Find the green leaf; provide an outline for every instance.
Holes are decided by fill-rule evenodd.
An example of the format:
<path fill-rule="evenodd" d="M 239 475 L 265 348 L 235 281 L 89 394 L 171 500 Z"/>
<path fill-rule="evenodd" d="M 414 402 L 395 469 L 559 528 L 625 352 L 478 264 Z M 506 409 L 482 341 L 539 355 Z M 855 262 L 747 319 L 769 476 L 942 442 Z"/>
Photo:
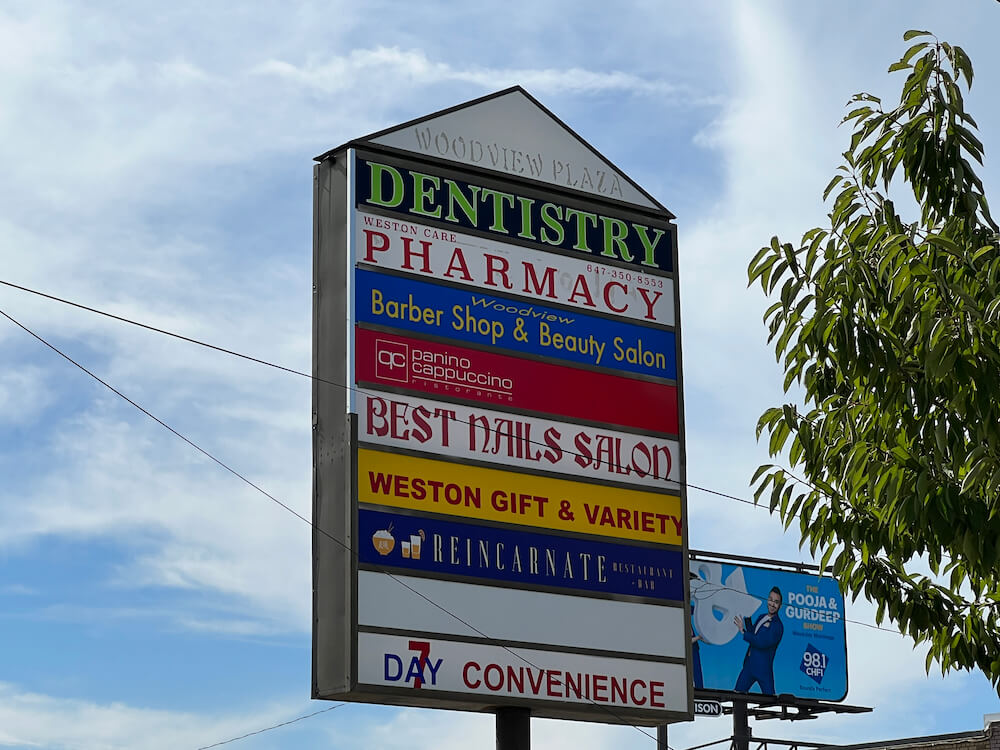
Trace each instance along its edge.
<path fill-rule="evenodd" d="M 927 42 L 920 42 L 910 47 L 903 55 L 900 62 L 904 62 L 909 63 L 909 62 L 915 54 L 926 48 L 930 44 Z"/>
<path fill-rule="evenodd" d="M 955 59 L 955 65 L 959 72 L 965 76 L 967 85 L 971 86 L 973 79 L 973 67 L 970 59 L 960 47 L 954 47 Z"/>

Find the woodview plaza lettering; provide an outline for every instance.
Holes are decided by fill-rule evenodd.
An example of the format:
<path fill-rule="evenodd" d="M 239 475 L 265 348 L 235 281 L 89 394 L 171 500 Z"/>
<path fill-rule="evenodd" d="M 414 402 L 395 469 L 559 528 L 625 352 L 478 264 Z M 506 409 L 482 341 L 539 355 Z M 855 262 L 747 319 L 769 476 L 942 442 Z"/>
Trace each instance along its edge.
<path fill-rule="evenodd" d="M 414 137 L 419 151 L 474 164 L 483 164 L 505 172 L 536 178 L 546 177 L 555 183 L 617 198 L 624 198 L 621 180 L 617 173 L 594 164 L 577 165 L 557 158 L 548 158 L 538 151 L 525 150 L 493 141 L 484 142 L 475 136 L 454 135 L 442 130 L 433 131 L 428 127 L 414 127 Z"/>
<path fill-rule="evenodd" d="M 531 242 L 546 246 L 619 261 L 642 268 L 673 272 L 671 229 L 668 225 L 658 226 L 593 211 L 588 211 L 521 193 L 508 192 L 381 162 L 358 160 L 357 201 L 359 206 L 378 208 L 415 217 L 435 220 L 461 227 Z"/>

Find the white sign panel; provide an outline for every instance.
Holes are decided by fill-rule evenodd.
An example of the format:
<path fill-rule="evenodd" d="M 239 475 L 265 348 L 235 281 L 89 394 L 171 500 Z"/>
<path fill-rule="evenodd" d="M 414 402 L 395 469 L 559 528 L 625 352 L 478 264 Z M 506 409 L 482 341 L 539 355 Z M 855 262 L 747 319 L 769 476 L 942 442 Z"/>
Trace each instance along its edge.
<path fill-rule="evenodd" d="M 682 664 L 599 657 L 587 655 L 456 642 L 436 639 L 367 633 L 359 633 L 358 681 L 368 685 L 416 690 L 474 694 L 487 702 L 500 696 L 545 701 L 590 704 L 598 717 L 602 706 L 609 709 L 608 722 L 620 721 L 613 711 L 616 707 L 634 713 L 641 711 L 665 711 L 688 712 L 688 681 L 686 667 Z"/>
<path fill-rule="evenodd" d="M 421 451 L 445 457 L 476 460 L 507 466 L 551 471 L 580 478 L 620 482 L 646 487 L 677 489 L 679 475 L 678 442 L 671 439 L 566 423 L 549 419 L 504 413 L 477 407 L 367 389 L 358 391 L 359 439 L 363 442 Z M 443 366 L 427 363 L 428 368 L 448 369 Z"/>
<path fill-rule="evenodd" d="M 359 211 L 356 217 L 356 234 L 355 256 L 358 262 L 376 267 L 405 271 L 427 280 L 448 281 L 493 292 L 499 292 L 616 316 L 623 318 L 669 326 L 675 323 L 674 286 L 672 278 L 537 250 Z M 531 315 L 531 306 L 511 302 L 512 307 L 525 308 L 524 315 Z"/>
<path fill-rule="evenodd" d="M 395 574 L 391 577 L 381 572 L 359 571 L 358 590 L 358 626 L 404 628 L 409 631 L 482 638 L 482 631 L 495 640 L 555 644 L 569 647 L 683 658 L 686 613 L 682 608 L 463 583 Z M 444 610 L 462 613 L 467 625 Z"/>

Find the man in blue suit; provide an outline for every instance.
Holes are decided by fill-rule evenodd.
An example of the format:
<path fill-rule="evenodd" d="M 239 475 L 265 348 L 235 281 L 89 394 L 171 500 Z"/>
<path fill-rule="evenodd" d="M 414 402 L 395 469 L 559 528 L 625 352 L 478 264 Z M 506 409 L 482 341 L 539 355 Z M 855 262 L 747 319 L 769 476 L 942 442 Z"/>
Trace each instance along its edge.
<path fill-rule="evenodd" d="M 767 602 L 767 613 L 763 614 L 753 623 L 749 617 L 741 618 L 737 616 L 734 620 L 748 645 L 742 670 L 737 679 L 734 689 L 739 692 L 749 692 L 751 686 L 756 682 L 763 694 L 775 695 L 773 667 L 777 647 L 783 635 L 783 624 L 778 615 L 783 599 L 782 593 L 778 587 L 772 587 Z"/>

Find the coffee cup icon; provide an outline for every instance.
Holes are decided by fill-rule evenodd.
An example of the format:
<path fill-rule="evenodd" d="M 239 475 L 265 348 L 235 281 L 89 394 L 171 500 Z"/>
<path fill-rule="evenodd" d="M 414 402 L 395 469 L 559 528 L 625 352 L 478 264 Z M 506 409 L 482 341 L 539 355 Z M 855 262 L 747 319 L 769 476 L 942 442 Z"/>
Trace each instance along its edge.
<path fill-rule="evenodd" d="M 391 553 L 395 545 L 395 539 L 392 534 L 390 525 L 389 529 L 384 529 L 374 532 L 372 539 L 373 545 L 380 555 L 385 556 Z"/>

